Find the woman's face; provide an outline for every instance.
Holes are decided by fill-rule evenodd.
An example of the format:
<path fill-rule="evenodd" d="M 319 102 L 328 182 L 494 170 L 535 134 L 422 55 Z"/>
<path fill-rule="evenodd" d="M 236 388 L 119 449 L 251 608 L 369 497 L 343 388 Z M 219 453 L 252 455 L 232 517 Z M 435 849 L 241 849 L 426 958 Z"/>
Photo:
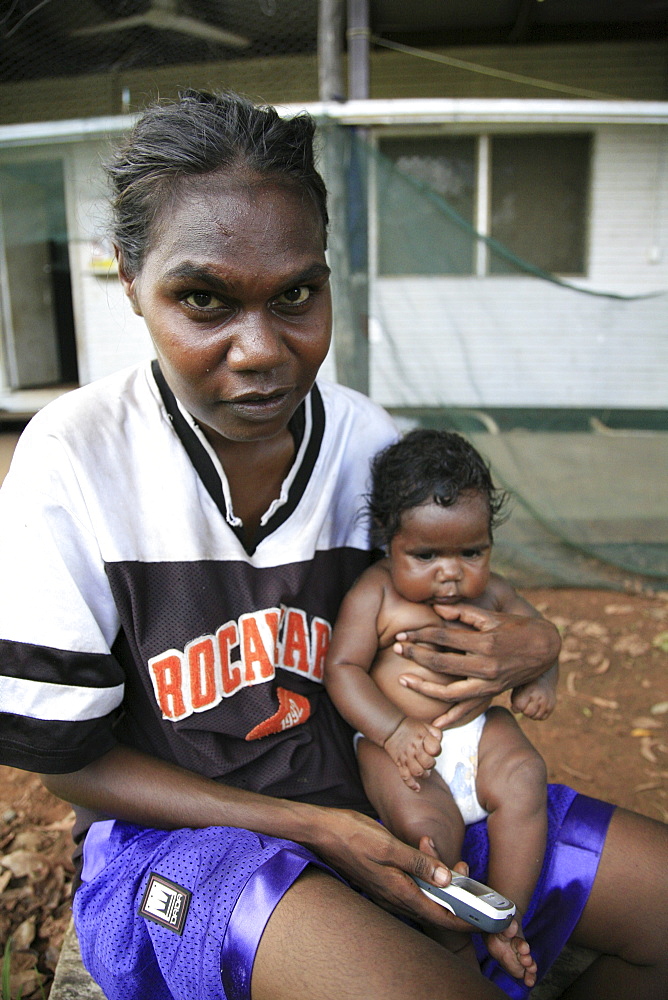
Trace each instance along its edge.
<path fill-rule="evenodd" d="M 261 441 L 280 433 L 310 389 L 329 348 L 331 329 L 331 301 L 321 218 L 309 195 L 295 184 L 277 179 L 219 173 L 188 178 L 154 225 L 150 245 L 138 276 L 125 276 L 121 260 L 121 279 L 135 311 L 146 320 L 164 376 L 174 393 L 215 443 L 216 435 L 231 441 Z"/>

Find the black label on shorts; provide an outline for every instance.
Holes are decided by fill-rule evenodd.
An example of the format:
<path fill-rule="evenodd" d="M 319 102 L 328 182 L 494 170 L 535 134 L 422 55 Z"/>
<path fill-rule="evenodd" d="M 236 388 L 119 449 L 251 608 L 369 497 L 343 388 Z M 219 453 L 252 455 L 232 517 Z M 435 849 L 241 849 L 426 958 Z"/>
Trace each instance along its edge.
<path fill-rule="evenodd" d="M 158 874 L 151 873 L 138 914 L 174 931 L 180 935 L 183 930 L 192 895 L 190 891 Z"/>

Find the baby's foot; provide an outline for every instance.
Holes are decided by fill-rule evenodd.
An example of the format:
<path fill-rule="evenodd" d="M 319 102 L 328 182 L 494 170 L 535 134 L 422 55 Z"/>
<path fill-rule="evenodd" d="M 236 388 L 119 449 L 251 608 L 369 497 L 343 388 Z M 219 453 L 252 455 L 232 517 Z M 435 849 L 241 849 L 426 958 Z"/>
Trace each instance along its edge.
<path fill-rule="evenodd" d="M 511 976 L 523 980 L 526 987 L 531 988 L 535 985 L 537 976 L 537 965 L 531 955 L 529 944 L 524 938 L 519 935 L 509 938 L 501 934 L 486 935 L 486 945 L 490 953 Z"/>

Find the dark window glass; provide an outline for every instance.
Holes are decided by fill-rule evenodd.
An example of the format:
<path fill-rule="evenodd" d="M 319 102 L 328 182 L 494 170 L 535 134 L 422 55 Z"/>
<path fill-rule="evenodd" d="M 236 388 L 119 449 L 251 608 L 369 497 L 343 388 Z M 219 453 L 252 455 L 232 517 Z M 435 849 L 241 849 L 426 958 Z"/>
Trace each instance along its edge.
<path fill-rule="evenodd" d="M 520 136 L 494 136 L 491 145 L 491 236 L 520 258 L 548 272 L 567 275 L 583 275 L 586 270 L 586 230 L 591 138 L 587 135 L 533 135 Z M 517 268 L 501 255 L 490 252 L 488 271 L 494 274 L 516 273 Z"/>
<path fill-rule="evenodd" d="M 474 266 L 474 241 L 472 234 L 476 178 L 476 137 L 412 137 L 381 140 L 381 156 L 377 165 L 378 272 L 383 275 L 400 275 L 471 274 Z"/>

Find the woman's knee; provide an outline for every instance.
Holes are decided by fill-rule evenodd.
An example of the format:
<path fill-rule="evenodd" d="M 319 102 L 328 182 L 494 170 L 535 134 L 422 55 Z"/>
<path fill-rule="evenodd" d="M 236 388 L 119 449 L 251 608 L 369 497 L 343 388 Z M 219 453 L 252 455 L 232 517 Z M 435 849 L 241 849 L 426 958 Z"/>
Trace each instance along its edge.
<path fill-rule="evenodd" d="M 252 975 L 252 1000 L 337 1000 L 405 1000 L 409 996 L 427 996 L 436 1000 L 492 1000 L 503 996 L 477 972 L 418 931 L 399 920 L 314 866 L 309 866 L 280 900 L 269 921 L 259 944 Z"/>
<path fill-rule="evenodd" d="M 575 931 L 574 938 L 577 942 L 639 965 L 655 965 L 666 960 L 666 942 L 668 938 L 668 825 L 619 808 L 613 813 L 592 891 Z"/>

